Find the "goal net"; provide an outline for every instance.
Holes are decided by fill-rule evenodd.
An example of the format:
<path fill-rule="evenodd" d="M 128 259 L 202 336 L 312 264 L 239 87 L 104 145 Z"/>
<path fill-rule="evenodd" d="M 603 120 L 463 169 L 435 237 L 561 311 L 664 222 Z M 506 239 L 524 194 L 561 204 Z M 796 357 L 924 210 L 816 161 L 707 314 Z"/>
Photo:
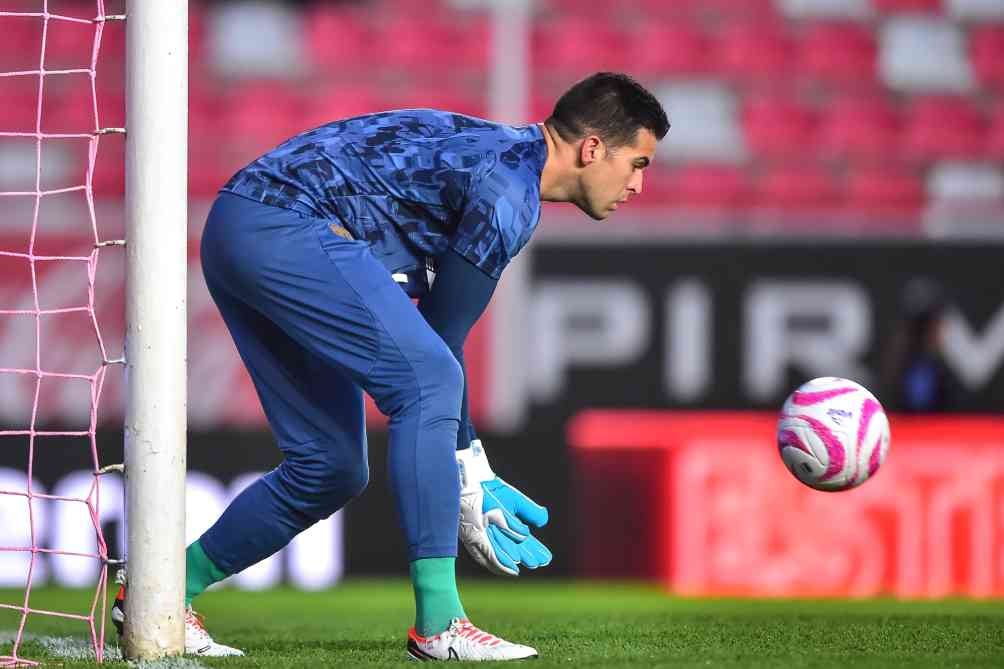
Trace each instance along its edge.
<path fill-rule="evenodd" d="M 86 629 L 97 662 L 103 659 L 109 570 L 120 556 L 110 555 L 101 522 L 102 477 L 123 467 L 102 461 L 96 436 L 103 385 L 115 367 L 126 367 L 126 497 L 132 581 L 151 595 L 131 598 L 124 648 L 128 658 L 146 659 L 182 651 L 181 605 L 184 567 L 185 281 L 187 231 L 185 174 L 187 86 L 187 3 L 131 0 L 123 13 L 110 14 L 104 0 L 81 2 L 0 0 L 0 99 L 0 301 L 0 332 L 16 345 L 0 347 L 0 384 L 19 398 L 14 411 L 4 410 L 0 429 L 0 462 L 17 462 L 16 469 L 0 469 L 0 571 L 24 585 L 16 596 L 0 595 L 0 667 L 31 665 L 32 622 L 46 616 L 76 621 Z M 98 157 L 103 142 L 122 142 L 123 128 L 107 127 L 97 85 L 102 44 L 108 37 L 127 46 L 126 105 L 127 109 L 125 235 L 104 225 L 95 207 Z M 53 610 L 32 590 L 48 570 L 68 561 L 80 561 L 94 591 L 76 610 Z M 43 489 L 33 474 L 47 458 L 85 458 L 91 477 L 71 494 Z M 126 264 L 126 332 L 111 334 L 96 308 L 106 271 L 114 271 Z M 53 545 L 45 520 L 54 515 L 78 519 L 88 539 L 72 546 Z M 54 337 L 73 337 L 75 344 L 97 352 L 85 368 L 52 352 Z M 86 404 L 83 420 L 69 421 L 54 405 L 65 407 L 67 396 Z M 52 513 L 53 506 L 75 510 Z"/>

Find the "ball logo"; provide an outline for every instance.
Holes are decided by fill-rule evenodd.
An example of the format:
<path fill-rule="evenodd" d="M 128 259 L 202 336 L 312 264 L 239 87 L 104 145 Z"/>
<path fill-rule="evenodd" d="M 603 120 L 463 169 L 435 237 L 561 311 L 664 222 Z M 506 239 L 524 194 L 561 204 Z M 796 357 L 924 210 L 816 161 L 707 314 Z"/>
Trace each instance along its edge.
<path fill-rule="evenodd" d="M 850 411 L 842 409 L 828 409 L 827 414 L 834 424 L 841 425 L 845 419 L 853 418 L 853 413 Z"/>

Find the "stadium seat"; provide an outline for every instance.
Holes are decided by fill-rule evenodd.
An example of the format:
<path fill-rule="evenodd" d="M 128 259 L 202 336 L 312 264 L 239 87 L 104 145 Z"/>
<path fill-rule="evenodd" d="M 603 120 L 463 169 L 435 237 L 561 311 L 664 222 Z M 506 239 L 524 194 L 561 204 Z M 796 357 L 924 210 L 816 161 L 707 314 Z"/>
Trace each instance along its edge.
<path fill-rule="evenodd" d="M 42 22 L 36 18 L 26 17 L 0 17 L 0 34 L 4 35 L 0 43 L 0 71 L 19 71 L 37 69 L 39 60 L 42 29 Z"/>
<path fill-rule="evenodd" d="M 799 166 L 789 164 L 775 169 L 762 176 L 755 189 L 755 203 L 761 207 L 772 209 L 784 209 L 797 210 L 832 208 L 839 200 L 839 190 L 832 176 L 827 172 L 809 165 Z"/>
<path fill-rule="evenodd" d="M 576 17 L 535 23 L 532 36 L 532 50 L 534 66 L 545 70 L 552 70 L 556 73 L 571 75 L 576 78 L 601 70 L 624 70 L 623 39 L 615 30 L 605 23 L 586 20 Z"/>
<path fill-rule="evenodd" d="M 307 10 L 304 21 L 304 32 L 313 65 L 321 72 L 339 73 L 348 68 L 367 64 L 370 57 L 373 40 L 367 27 L 360 14 L 329 6 L 324 3 L 318 3 L 311 9 Z"/>
<path fill-rule="evenodd" d="M 120 136 L 108 136 L 100 139 L 92 182 L 92 186 L 95 197 L 123 196 L 125 189 L 125 139 Z M 215 187 L 217 190 L 223 183 L 218 181 Z M 86 157 L 83 162 L 86 166 Z"/>
<path fill-rule="evenodd" d="M 745 81 L 751 79 L 772 80 L 785 77 L 792 66 L 792 43 L 781 27 L 773 23 L 740 23 L 727 26 L 717 37 L 717 53 L 716 65 L 721 73 L 739 81 Z"/>
<path fill-rule="evenodd" d="M 4 103 L 0 105 L 0 128 L 10 132 L 34 132 L 36 125 L 38 89 L 38 77 L 7 77 L 3 84 L 4 98 Z"/>
<path fill-rule="evenodd" d="M 430 108 L 444 110 L 483 118 L 486 114 L 487 91 L 447 85 L 433 90 L 420 86 L 396 87 L 385 96 L 381 102 L 385 108 Z"/>
<path fill-rule="evenodd" d="M 646 23 L 622 37 L 625 62 L 630 64 L 631 71 L 641 76 L 672 76 L 682 74 L 692 74 L 705 71 L 710 65 L 708 57 L 710 45 L 706 37 L 698 30 L 685 25 L 677 25 L 658 23 Z"/>
<path fill-rule="evenodd" d="M 658 0 L 649 0 L 649 5 L 660 4 L 667 6 L 674 5 L 681 9 L 686 9 L 688 13 L 712 20 L 733 19 L 752 20 L 762 20 L 772 18 L 775 13 L 775 0 L 676 0 L 658 3 Z"/>
<path fill-rule="evenodd" d="M 900 214 L 915 213 L 923 207 L 926 195 L 923 182 L 917 174 L 909 170 L 886 167 L 880 168 L 852 166 L 848 174 L 847 195 L 844 205 L 850 210 L 872 214 Z"/>
<path fill-rule="evenodd" d="M 811 148 L 817 123 L 814 111 L 789 99 L 781 98 L 762 98 L 748 101 L 742 115 L 742 121 L 748 146 L 757 154 L 769 157 L 783 157 L 804 154 L 806 150 Z"/>
<path fill-rule="evenodd" d="M 989 27 L 977 27 L 972 30 L 970 41 L 970 55 L 973 67 L 979 80 L 985 88 L 1000 91 L 1004 84 L 1004 25 Z"/>
<path fill-rule="evenodd" d="M 942 0 L 871 0 L 872 4 L 876 10 L 887 13 L 912 12 L 929 12 L 934 13 L 941 12 L 942 8 Z"/>
<path fill-rule="evenodd" d="M 868 18 L 872 12 L 870 0 L 780 0 L 777 4 L 786 17 L 794 19 L 859 19 Z"/>
<path fill-rule="evenodd" d="M 929 97 L 916 100 L 908 109 L 904 131 L 902 148 L 906 156 L 912 159 L 927 161 L 948 158 L 978 158 L 984 153 L 986 137 L 986 123 L 979 112 L 968 99 L 952 97 Z"/>
<path fill-rule="evenodd" d="M 642 198 L 650 197 L 654 200 L 677 207 L 714 208 L 734 208 L 748 204 L 750 193 L 750 185 L 746 171 L 737 167 L 714 165 L 691 164 L 678 170 L 658 173 L 648 180 L 648 192 L 643 192 Z"/>
<path fill-rule="evenodd" d="M 745 159 L 747 152 L 741 128 L 736 117 L 736 108 L 735 96 L 731 89 L 720 82 L 706 81 L 684 81 L 656 89 L 655 93 L 668 113 L 670 120 L 679 130 L 672 131 L 660 145 L 659 154 L 660 160 L 681 161 L 696 160 L 734 163 Z"/>
<path fill-rule="evenodd" d="M 942 18 L 911 15 L 905 15 L 885 21 L 881 33 L 879 63 L 879 72 L 886 85 L 898 90 L 908 92 L 964 92 L 973 88 L 974 80 L 966 52 L 964 34 L 958 25 Z"/>
<path fill-rule="evenodd" d="M 74 69 L 90 67 L 95 38 L 95 26 L 89 24 L 57 20 L 49 20 L 46 32 L 46 51 L 45 55 L 46 69 Z M 41 43 L 35 43 L 33 51 L 37 54 Z M 93 16 L 94 8 L 89 12 Z"/>
<path fill-rule="evenodd" d="M 452 69 L 483 70 L 487 62 L 489 44 L 487 23 L 474 19 L 461 23 L 429 17 L 420 19 L 410 16 L 403 16 L 381 26 L 373 38 L 380 47 L 380 61 L 383 65 L 406 71 L 424 70 L 440 73 L 445 66 Z"/>
<path fill-rule="evenodd" d="M 69 87 L 60 86 L 54 81 L 50 84 L 47 76 L 47 85 L 43 95 L 42 116 L 42 131 L 48 133 L 64 133 L 73 134 L 94 132 L 95 120 L 93 108 L 93 96 L 90 90 L 89 81 L 85 75 L 73 75 L 73 85 Z"/>
<path fill-rule="evenodd" d="M 1004 4 L 999 0 L 943 0 L 949 16 L 956 20 L 963 21 L 987 21 L 1004 19 Z"/>
<path fill-rule="evenodd" d="M 938 164 L 928 173 L 927 188 L 932 200 L 939 202 L 951 201 L 958 203 L 984 203 L 997 202 L 1004 205 L 1004 173 L 998 166 L 985 163 L 950 162 Z"/>
<path fill-rule="evenodd" d="M 260 81 L 242 85 L 225 96 L 222 107 L 223 121 L 236 140 L 257 146 L 264 150 L 273 146 L 301 130 L 297 101 L 288 87 L 279 83 L 268 81 Z"/>
<path fill-rule="evenodd" d="M 1004 162 L 1004 100 L 999 105 L 991 121 L 990 129 L 987 141 L 987 145 L 988 157 L 999 162 Z"/>
<path fill-rule="evenodd" d="M 318 91 L 309 91 L 301 100 L 302 106 L 299 111 L 298 116 L 302 126 L 301 130 L 316 127 L 341 119 L 384 110 L 383 102 L 372 87 L 366 86 L 330 85 Z"/>
<path fill-rule="evenodd" d="M 821 123 L 818 135 L 818 147 L 822 157 L 861 160 L 875 162 L 887 160 L 896 153 L 901 123 L 895 111 L 881 98 L 853 98 L 838 99 L 825 107 L 826 114 Z"/>
<path fill-rule="evenodd" d="M 820 23 L 810 26 L 800 41 L 796 59 L 797 67 L 810 78 L 850 85 L 871 86 L 875 84 L 877 47 L 873 31 L 861 25 L 849 23 Z"/>

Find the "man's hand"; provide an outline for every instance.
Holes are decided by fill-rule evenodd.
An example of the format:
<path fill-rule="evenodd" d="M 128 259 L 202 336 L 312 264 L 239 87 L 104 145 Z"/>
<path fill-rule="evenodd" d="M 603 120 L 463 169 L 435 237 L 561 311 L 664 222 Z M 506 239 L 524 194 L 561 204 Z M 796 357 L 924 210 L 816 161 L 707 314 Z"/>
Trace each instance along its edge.
<path fill-rule="evenodd" d="M 489 464 L 480 440 L 474 440 L 468 449 L 457 451 L 457 458 L 461 479 L 460 539 L 474 560 L 495 574 L 515 576 L 519 574 L 519 564 L 530 569 L 548 565 L 552 558 L 550 551 L 530 533 L 529 525 L 540 528 L 548 522 L 548 509 L 537 504 L 520 491 L 496 476 Z"/>

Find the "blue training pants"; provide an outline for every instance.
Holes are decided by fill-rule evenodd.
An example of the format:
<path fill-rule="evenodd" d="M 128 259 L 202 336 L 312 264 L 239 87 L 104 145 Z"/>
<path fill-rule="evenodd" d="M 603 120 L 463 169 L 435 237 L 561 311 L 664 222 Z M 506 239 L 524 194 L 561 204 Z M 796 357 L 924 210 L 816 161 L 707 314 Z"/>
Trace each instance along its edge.
<path fill-rule="evenodd" d="M 233 194 L 220 193 L 210 212 L 202 238 L 201 257 L 206 282 L 255 386 L 285 461 L 241 493 L 199 541 L 210 559 L 227 573 L 236 573 L 278 551 L 301 531 L 338 510 L 365 488 L 369 478 L 362 390 L 369 393 L 390 422 L 389 470 L 399 516 L 408 543 L 409 559 L 456 556 L 459 512 L 459 484 L 455 453 L 464 380 L 462 369 L 444 341 L 434 331 L 364 242 L 345 239 L 331 231 L 328 221 L 265 205 Z"/>

